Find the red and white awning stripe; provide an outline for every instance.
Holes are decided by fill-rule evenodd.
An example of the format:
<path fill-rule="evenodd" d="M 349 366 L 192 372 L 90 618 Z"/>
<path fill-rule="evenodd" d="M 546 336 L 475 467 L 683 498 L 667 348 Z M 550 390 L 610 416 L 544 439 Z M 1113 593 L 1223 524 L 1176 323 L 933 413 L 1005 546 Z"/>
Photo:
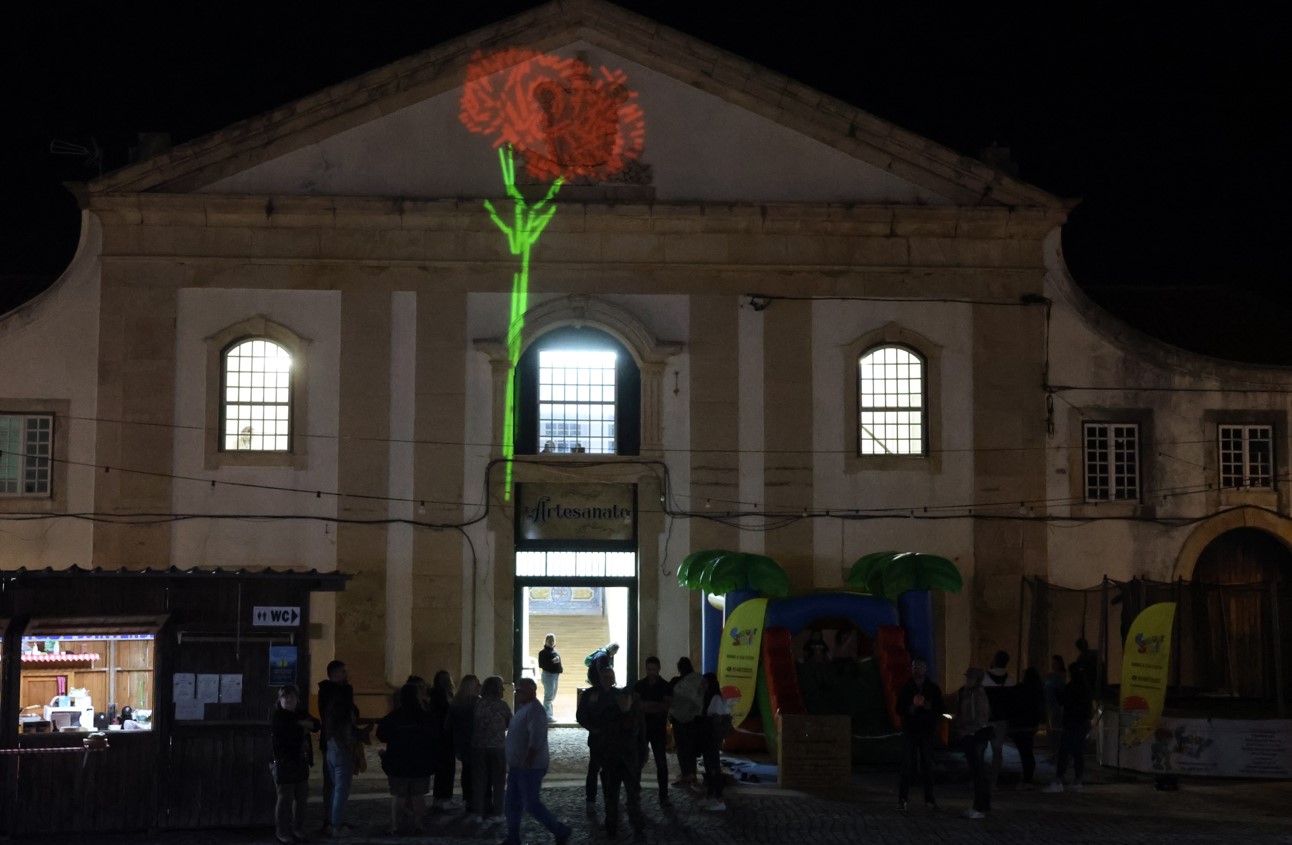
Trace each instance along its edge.
<path fill-rule="evenodd" d="M 92 662 L 99 661 L 100 655 L 96 653 L 80 653 L 68 652 L 62 653 L 29 652 L 21 654 L 22 663 L 45 663 Z"/>

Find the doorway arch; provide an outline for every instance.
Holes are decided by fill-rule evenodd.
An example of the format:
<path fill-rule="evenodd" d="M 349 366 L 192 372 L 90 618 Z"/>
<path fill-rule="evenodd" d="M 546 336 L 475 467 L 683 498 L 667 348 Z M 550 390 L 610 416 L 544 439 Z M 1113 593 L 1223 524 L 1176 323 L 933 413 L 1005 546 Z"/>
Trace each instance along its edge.
<path fill-rule="evenodd" d="M 1292 652 L 1292 555 L 1282 539 L 1260 528 L 1245 526 L 1230 529 L 1212 539 L 1199 553 L 1193 569 L 1196 644 L 1204 655 L 1204 686 L 1233 697 L 1269 700 L 1277 696 L 1279 675 L 1286 690 L 1292 677 L 1288 665 Z"/>

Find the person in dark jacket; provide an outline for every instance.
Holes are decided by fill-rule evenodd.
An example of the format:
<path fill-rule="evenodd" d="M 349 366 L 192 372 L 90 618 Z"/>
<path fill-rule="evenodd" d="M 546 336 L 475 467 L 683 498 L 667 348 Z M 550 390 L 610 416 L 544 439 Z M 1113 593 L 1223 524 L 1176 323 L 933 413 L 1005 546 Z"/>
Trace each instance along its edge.
<path fill-rule="evenodd" d="M 595 688 L 600 684 L 601 672 L 607 668 L 613 668 L 614 658 L 620 647 L 618 643 L 612 642 L 590 654 L 587 659 L 588 668 L 587 677 L 590 688 Z"/>
<path fill-rule="evenodd" d="M 1061 793 L 1065 791 L 1063 780 L 1070 761 L 1072 765 L 1074 780 L 1066 789 L 1079 792 L 1083 790 L 1084 758 L 1084 746 L 1086 737 L 1091 727 L 1091 715 L 1093 707 L 1093 698 L 1087 683 L 1087 672 L 1076 661 L 1068 666 L 1070 680 L 1064 688 L 1062 700 L 1063 712 L 1063 731 L 1060 750 L 1057 761 L 1055 779 L 1046 787 L 1045 792 Z"/>
<path fill-rule="evenodd" d="M 303 710 L 298 689 L 293 685 L 286 685 L 280 689 L 271 720 L 271 730 L 274 764 L 274 777 L 277 795 L 275 815 L 275 833 L 279 842 L 292 843 L 304 838 L 304 823 L 308 789 L 310 750 L 308 732 L 318 730 L 318 723 Z"/>
<path fill-rule="evenodd" d="M 450 713 L 455 693 L 454 685 L 450 673 L 441 669 L 435 675 L 429 691 L 431 713 L 437 734 L 436 751 L 436 763 L 434 775 L 433 807 L 437 810 L 453 810 L 453 787 L 456 770 L 455 753 L 450 725 Z"/>
<path fill-rule="evenodd" d="M 925 804 L 928 809 L 937 809 L 933 791 L 932 753 L 934 735 L 943 712 L 943 697 L 939 686 L 927 677 L 927 664 L 923 659 L 915 658 L 911 666 L 912 678 L 900 690 L 897 697 L 897 712 L 901 716 L 904 752 L 899 785 L 898 810 L 906 810 L 911 779 L 918 767 L 922 778 Z"/>
<path fill-rule="evenodd" d="M 354 701 L 353 689 L 349 683 L 348 669 L 343 661 L 333 660 L 327 666 L 327 679 L 318 683 L 318 703 L 322 725 L 320 747 L 325 755 L 323 802 L 325 815 L 324 830 L 339 835 L 352 829 L 345 822 L 345 811 L 350 791 L 355 761 L 355 750 L 361 739 L 358 726 L 359 713 Z"/>
<path fill-rule="evenodd" d="M 584 690 L 577 703 L 576 718 L 578 724 L 588 730 L 587 746 L 589 750 L 588 767 L 585 783 L 586 812 L 590 816 L 595 814 L 598 779 L 601 771 L 604 742 L 604 729 L 607 711 L 615 706 L 613 695 L 616 675 L 612 668 L 604 668 L 601 673 L 598 685 L 590 689 Z"/>
<path fill-rule="evenodd" d="M 639 834 L 643 831 L 645 822 L 641 807 L 641 765 L 640 761 L 641 739 L 645 729 L 644 717 L 640 704 L 629 689 L 615 688 L 606 693 L 611 703 L 601 711 L 601 780 L 605 801 L 605 829 L 608 836 L 615 837 L 618 831 L 618 810 L 621 785 L 625 793 L 629 819 L 634 831 Z"/>
<path fill-rule="evenodd" d="M 1020 756 L 1022 771 L 1022 784 L 1033 785 L 1036 764 L 1035 751 L 1035 739 L 1039 725 L 1046 720 L 1046 710 L 1045 691 L 1039 671 L 1034 667 L 1029 667 L 1024 673 L 1019 684 L 1009 690 L 1015 700 L 1009 712 L 1010 733 Z"/>
<path fill-rule="evenodd" d="M 438 737 L 433 715 L 423 708 L 418 684 L 410 683 L 401 688 L 397 707 L 379 721 L 377 728 L 377 739 L 387 744 L 381 756 L 382 768 L 388 779 L 391 802 L 392 824 L 390 832 L 396 834 L 407 831 L 422 833 L 425 810 L 425 798 L 435 766 Z"/>
<path fill-rule="evenodd" d="M 633 689 L 643 713 L 645 730 L 639 742 L 639 763 L 643 769 L 646 762 L 648 744 L 654 757 L 658 788 L 658 800 L 661 807 L 667 809 L 672 806 L 669 797 L 669 774 L 667 758 L 667 722 L 669 709 L 672 702 L 672 691 L 668 682 L 660 676 L 661 664 L 659 658 L 650 655 L 645 662 L 645 676 L 634 685 Z"/>
<path fill-rule="evenodd" d="M 973 805 L 964 815 L 971 819 L 984 819 L 990 811 L 991 795 L 991 782 L 986 772 L 984 758 L 986 748 L 994 732 L 991 722 L 991 707 L 983 687 L 984 669 L 971 667 L 964 672 L 965 683 L 957 695 L 958 707 L 956 725 L 973 785 Z"/>
<path fill-rule="evenodd" d="M 553 707 L 553 703 L 557 694 L 560 676 L 563 671 L 560 654 L 555 648 L 555 636 L 552 632 L 545 636 L 544 648 L 538 653 L 538 666 L 540 670 L 543 689 L 543 706 L 549 723 L 555 722 Z"/>
<path fill-rule="evenodd" d="M 481 685 L 477 676 L 469 673 L 462 678 L 450 710 L 450 729 L 455 757 L 461 764 L 461 783 L 462 797 L 465 811 L 468 815 L 476 805 L 474 795 L 475 781 L 472 744 L 475 708 L 479 699 Z"/>

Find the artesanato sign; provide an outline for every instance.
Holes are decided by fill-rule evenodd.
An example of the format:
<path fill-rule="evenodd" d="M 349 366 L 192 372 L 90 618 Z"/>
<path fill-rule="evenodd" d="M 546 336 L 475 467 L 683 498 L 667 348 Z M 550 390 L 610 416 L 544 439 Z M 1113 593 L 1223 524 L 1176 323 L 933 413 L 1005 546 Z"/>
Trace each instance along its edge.
<path fill-rule="evenodd" d="M 605 547 L 636 548 L 636 487 L 631 485 L 581 484 L 545 484 L 525 483 L 517 485 L 516 536 L 518 548 L 539 548 L 551 544 L 583 543 Z"/>

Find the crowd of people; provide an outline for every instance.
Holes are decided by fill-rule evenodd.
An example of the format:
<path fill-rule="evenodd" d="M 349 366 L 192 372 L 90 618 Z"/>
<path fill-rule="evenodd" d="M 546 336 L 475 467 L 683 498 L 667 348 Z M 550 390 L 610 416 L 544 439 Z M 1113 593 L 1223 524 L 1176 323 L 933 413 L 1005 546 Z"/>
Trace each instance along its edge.
<path fill-rule="evenodd" d="M 456 686 L 448 672 L 438 671 L 430 683 L 412 675 L 398 692 L 394 708 L 374 725 L 391 798 L 391 833 L 424 831 L 428 794 L 435 811 L 462 811 L 486 823 L 505 819 L 508 845 L 519 845 L 520 818 L 526 812 L 552 832 L 558 844 L 568 841 L 571 829 L 544 806 L 540 789 L 549 764 L 547 732 L 554 720 L 552 704 L 563 668 L 550 633 L 539 656 L 543 701 L 532 678 L 520 678 L 515 687 L 515 713 L 504 699 L 503 678 L 465 675 Z M 1009 654 L 998 651 L 987 670 L 971 666 L 950 705 L 920 657 L 911 662 L 911 678 L 896 696 L 904 747 L 898 791 L 898 810 L 907 810 L 911 782 L 919 775 L 927 808 L 934 809 L 933 749 L 942 718 L 951 707 L 953 744 L 964 754 L 974 788 L 969 818 L 983 819 L 990 811 L 1006 738 L 1012 739 L 1020 756 L 1023 788 L 1030 788 L 1036 771 L 1035 736 L 1045 724 L 1056 760 L 1056 776 L 1044 792 L 1081 791 L 1084 768 L 1083 749 L 1091 724 L 1096 663 L 1084 641 L 1078 641 L 1079 658 L 1067 667 L 1057 654 L 1046 679 L 1030 667 L 1016 684 L 1009 672 Z M 643 677 L 630 687 L 617 686 L 614 662 L 619 646 L 611 642 L 586 657 L 588 687 L 578 699 L 576 720 L 587 731 L 588 763 L 585 791 L 588 816 L 596 818 L 600 788 L 606 834 L 618 835 L 621 792 L 633 831 L 643 830 L 641 777 L 648 759 L 654 759 L 659 807 L 671 809 L 670 786 L 703 787 L 707 811 L 725 811 L 720 751 L 732 724 L 715 673 L 698 673 L 688 657 L 678 659 L 676 676 L 664 681 L 658 657 L 646 658 Z M 303 841 L 309 771 L 315 761 L 313 732 L 322 757 L 324 832 L 339 837 L 352 833 L 345 814 L 353 775 L 365 762 L 363 746 L 371 726 L 360 718 L 344 662 L 332 660 L 318 689 L 319 720 L 311 716 L 297 687 L 282 686 L 272 715 L 273 773 L 277 790 L 276 837 L 282 844 Z M 671 782 L 667 749 L 670 727 L 677 752 L 678 779 Z M 820 660 L 819 638 L 808 640 L 809 660 Z M 461 804 L 453 799 L 455 779 L 460 783 Z M 699 779 L 697 760 L 704 762 L 704 780 Z M 1064 784 L 1070 766 L 1074 780 Z"/>
<path fill-rule="evenodd" d="M 569 839 L 570 829 L 542 804 L 540 788 L 549 763 L 547 731 L 554 720 L 551 707 L 563 668 L 551 634 L 539 659 L 544 690 L 540 703 L 535 681 L 525 677 L 516 682 L 514 714 L 505 700 L 503 678 L 467 675 L 455 686 L 449 672 L 438 672 L 430 683 L 412 675 L 398 692 L 393 710 L 374 724 L 382 768 L 389 782 L 392 833 L 423 832 L 429 795 L 434 811 L 463 811 L 487 824 L 505 818 L 508 844 L 517 845 L 521 815 L 527 812 L 551 831 L 559 844 Z M 660 808 L 671 809 L 669 786 L 699 786 L 697 759 L 704 759 L 706 810 L 725 811 L 719 753 L 730 720 L 714 673 L 698 674 L 688 657 L 677 661 L 678 676 L 664 681 L 658 657 L 646 659 L 644 676 L 630 688 L 617 686 L 613 661 L 620 647 L 612 642 L 587 657 L 589 686 L 578 699 L 577 722 L 588 731 L 587 807 L 589 816 L 597 815 L 598 787 L 603 797 L 604 827 L 611 837 L 619 831 L 620 795 L 624 796 L 630 826 L 640 832 L 646 823 L 641 810 L 641 776 L 648 759 L 654 759 Z M 316 733 L 323 764 L 323 834 L 343 837 L 354 833 L 345 814 L 353 775 L 365 762 L 363 747 L 372 726 L 360 718 L 344 662 L 332 661 L 318 691 L 319 719 L 310 716 L 301 692 L 293 685 L 281 687 L 272 717 L 273 771 L 277 789 L 276 836 L 281 843 L 302 842 L 310 766 L 315 762 L 312 734 Z M 670 783 L 667 743 L 670 724 L 677 745 L 680 779 Z M 455 778 L 459 779 L 462 803 L 453 801 Z"/>
<path fill-rule="evenodd" d="M 1020 789 L 1033 789 L 1036 766 L 1036 735 L 1045 726 L 1055 760 L 1055 778 L 1042 791 L 1049 793 L 1083 790 L 1084 750 L 1093 715 L 1096 657 L 1083 639 L 1077 641 L 1078 658 L 1065 668 L 1062 656 L 1053 655 L 1050 674 L 1043 680 L 1035 666 L 1027 669 L 1017 683 L 1009 673 L 1010 654 L 998 650 L 986 670 L 972 666 L 964 672 L 964 685 L 955 693 L 951 730 L 952 742 L 963 752 L 973 786 L 973 802 L 965 816 L 981 820 L 990 813 L 992 791 L 996 788 L 1003 763 L 1005 739 L 1011 739 L 1019 754 L 1021 773 Z M 911 678 L 897 696 L 897 710 L 902 719 L 904 746 L 898 797 L 898 810 L 907 810 L 911 782 L 918 773 L 921 777 L 927 809 L 937 809 L 932 776 L 932 755 L 935 738 L 944 710 L 944 696 L 939 686 L 927 677 L 927 663 L 918 657 L 912 661 Z M 1069 765 L 1074 779 L 1064 786 Z M 990 765 L 986 761 L 988 748 L 992 751 Z"/>

